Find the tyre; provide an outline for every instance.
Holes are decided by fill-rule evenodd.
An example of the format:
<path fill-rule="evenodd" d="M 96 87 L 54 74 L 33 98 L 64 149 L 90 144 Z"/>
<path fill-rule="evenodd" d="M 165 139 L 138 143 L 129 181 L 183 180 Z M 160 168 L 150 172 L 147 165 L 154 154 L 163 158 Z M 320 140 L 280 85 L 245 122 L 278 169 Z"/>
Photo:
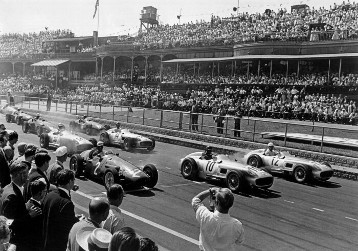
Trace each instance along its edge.
<path fill-rule="evenodd" d="M 114 183 L 115 185 L 115 180 L 114 175 L 111 171 L 107 171 L 104 175 L 103 178 L 103 182 L 106 189 L 107 191 Z"/>
<path fill-rule="evenodd" d="M 43 148 L 48 148 L 49 146 L 49 137 L 47 133 L 43 133 L 42 135 L 41 133 L 40 140 L 40 147 Z"/>
<path fill-rule="evenodd" d="M 15 121 L 17 125 L 20 125 L 22 121 L 23 120 L 19 117 L 16 117 L 16 120 Z"/>
<path fill-rule="evenodd" d="M 240 174 L 236 172 L 231 172 L 227 174 L 226 179 L 226 184 L 229 189 L 234 192 L 237 192 L 242 189 L 241 188 L 243 185 L 242 179 Z"/>
<path fill-rule="evenodd" d="M 109 136 L 107 132 L 102 132 L 100 135 L 99 140 L 104 142 L 105 147 L 106 146 L 111 144 L 110 143 Z"/>
<path fill-rule="evenodd" d="M 307 169 L 301 166 L 299 166 L 294 169 L 293 176 L 296 182 L 300 183 L 304 183 L 308 181 L 310 177 L 309 178 L 309 174 L 307 170 Z"/>
<path fill-rule="evenodd" d="M 181 166 L 181 173 L 184 178 L 187 179 L 195 180 L 197 178 L 198 174 L 198 168 L 197 164 L 194 159 L 190 158 L 184 159 Z"/>
<path fill-rule="evenodd" d="M 92 131 L 92 128 L 90 127 L 86 127 L 85 132 L 85 134 L 90 135 L 91 135 Z"/>
<path fill-rule="evenodd" d="M 95 148 L 97 145 L 97 140 L 94 138 L 90 138 L 89 140 L 93 145 Z"/>
<path fill-rule="evenodd" d="M 110 126 L 106 124 L 105 126 L 104 124 L 104 128 L 106 131 L 110 129 L 111 127 Z"/>
<path fill-rule="evenodd" d="M 78 177 L 81 175 L 84 169 L 84 162 L 82 156 L 78 154 L 76 154 L 71 157 L 69 165 L 70 170 L 71 170 L 75 172 L 75 176 Z"/>
<path fill-rule="evenodd" d="M 24 122 L 22 126 L 22 130 L 25 134 L 26 133 L 29 131 L 29 126 L 28 122 Z"/>
<path fill-rule="evenodd" d="M 147 174 L 149 178 L 146 184 L 145 185 L 146 187 L 151 188 L 155 187 L 158 181 L 158 172 L 156 167 L 152 164 L 148 164 L 144 166 L 143 171 L 143 172 Z"/>
<path fill-rule="evenodd" d="M 248 159 L 247 164 L 258 168 L 262 166 L 262 160 L 259 156 L 255 154 L 256 155 L 251 155 Z"/>
<path fill-rule="evenodd" d="M 156 140 L 152 139 L 152 146 L 147 148 L 148 151 L 150 151 L 154 150 L 155 146 L 155 141 Z"/>
<path fill-rule="evenodd" d="M 43 128 L 40 126 L 39 125 L 36 129 L 36 133 L 38 137 L 39 136 L 43 133 Z"/>
<path fill-rule="evenodd" d="M 6 114 L 6 122 L 11 123 L 11 118 L 10 114 Z"/>
<path fill-rule="evenodd" d="M 133 140 L 129 138 L 125 138 L 127 139 L 124 139 L 123 147 L 125 151 L 129 151 L 132 150 L 133 146 Z"/>

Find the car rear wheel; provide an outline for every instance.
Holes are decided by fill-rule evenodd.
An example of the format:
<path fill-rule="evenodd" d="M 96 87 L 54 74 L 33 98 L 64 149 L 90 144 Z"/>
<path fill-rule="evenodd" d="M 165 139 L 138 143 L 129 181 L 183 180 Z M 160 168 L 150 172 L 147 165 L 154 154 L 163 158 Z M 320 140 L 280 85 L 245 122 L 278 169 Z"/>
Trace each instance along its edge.
<path fill-rule="evenodd" d="M 226 178 L 226 182 L 227 186 L 230 190 L 234 192 L 238 192 L 241 189 L 242 185 L 242 179 L 240 175 L 238 173 L 234 172 L 230 172 L 227 176 Z"/>
<path fill-rule="evenodd" d="M 36 132 L 37 136 L 40 136 L 43 132 L 43 130 L 41 126 L 39 126 L 36 128 Z"/>
<path fill-rule="evenodd" d="M 247 163 L 247 164 L 252 166 L 258 168 L 262 166 L 262 162 L 261 158 L 257 155 L 253 155 L 249 157 Z"/>
<path fill-rule="evenodd" d="M 25 134 L 26 133 L 29 131 L 29 126 L 28 122 L 24 122 L 22 126 L 22 130 Z"/>
<path fill-rule="evenodd" d="M 20 117 L 16 117 L 16 121 L 15 121 L 17 125 L 20 125 L 21 123 L 21 118 Z"/>
<path fill-rule="evenodd" d="M 87 135 L 91 135 L 92 131 L 93 130 L 89 127 L 88 126 L 85 130 L 85 132 Z"/>
<path fill-rule="evenodd" d="M 182 163 L 181 168 L 181 173 L 183 177 L 187 179 L 191 179 L 193 180 L 197 178 L 198 174 L 198 168 L 197 164 L 194 159 L 190 158 L 186 158 Z"/>
<path fill-rule="evenodd" d="M 44 148 L 48 148 L 49 146 L 49 137 L 47 133 L 43 133 L 42 135 L 41 133 L 40 140 L 40 147 Z"/>
<path fill-rule="evenodd" d="M 109 145 L 110 143 L 109 136 L 107 132 L 102 132 L 100 135 L 100 140 L 104 142 L 104 145 Z"/>
<path fill-rule="evenodd" d="M 150 151 L 154 150 L 155 146 L 155 141 L 156 140 L 152 139 L 152 146 L 148 147 L 147 150 Z"/>
<path fill-rule="evenodd" d="M 305 170 L 307 169 L 301 166 L 299 166 L 294 169 L 294 171 L 293 176 L 296 182 L 301 183 L 307 182 L 309 178 L 309 175 L 307 170 Z"/>
<path fill-rule="evenodd" d="M 103 179 L 104 185 L 107 191 L 114 183 L 115 185 L 115 180 L 114 175 L 111 171 L 107 171 L 104 176 Z"/>
<path fill-rule="evenodd" d="M 75 172 L 75 176 L 78 177 L 82 174 L 84 167 L 83 159 L 81 155 L 77 154 L 76 154 L 71 157 L 69 166 L 71 170 Z"/>
<path fill-rule="evenodd" d="M 144 166 L 143 170 L 144 174 L 145 172 L 149 177 L 148 181 L 145 186 L 149 188 L 154 188 L 158 181 L 158 172 L 156 167 L 152 164 L 148 164 Z"/>

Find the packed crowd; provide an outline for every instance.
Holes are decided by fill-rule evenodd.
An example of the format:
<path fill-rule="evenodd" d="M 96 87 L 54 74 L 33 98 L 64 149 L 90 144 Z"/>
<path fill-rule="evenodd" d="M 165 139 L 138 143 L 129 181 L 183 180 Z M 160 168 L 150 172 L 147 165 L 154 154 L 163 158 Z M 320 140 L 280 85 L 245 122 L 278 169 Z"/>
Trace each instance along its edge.
<path fill-rule="evenodd" d="M 43 53 L 42 45 L 44 41 L 59 38 L 65 38 L 74 37 L 74 34 L 69 30 L 46 30 L 38 33 L 19 34 L 15 33 L 4 34 L 0 36 L 0 58 L 5 57 L 14 57 L 12 56 L 21 57 L 26 57 L 27 55 L 34 54 Z"/>
<path fill-rule="evenodd" d="M 358 38 L 358 26 L 357 22 L 358 8 L 358 4 L 354 3 L 345 3 L 344 1 L 339 5 L 335 4 L 329 8 L 322 7 L 318 9 L 310 8 L 303 12 L 294 11 L 291 13 L 286 10 L 281 9 L 276 11 L 271 10 L 263 13 L 241 13 L 237 16 L 233 16 L 229 18 L 212 17 L 211 22 L 201 21 L 194 22 L 178 25 L 161 25 L 148 31 L 138 36 L 134 44 L 142 50 L 149 49 L 160 49 L 178 47 L 192 47 L 222 45 L 231 45 L 244 42 L 271 41 L 316 41 L 320 39 L 354 39 Z M 310 30 L 310 24 L 324 24 L 323 28 L 317 27 Z M 314 36 L 308 37 L 311 31 Z"/>
<path fill-rule="evenodd" d="M 87 251 L 102 250 L 117 251 L 121 250 L 140 251 L 157 251 L 158 247 L 151 239 L 138 236 L 133 228 L 128 226 L 119 207 L 122 203 L 124 196 L 124 191 L 121 185 L 115 184 L 109 187 L 107 191 L 107 198 L 97 197 L 91 199 L 88 208 L 88 216 L 76 215 L 74 210 L 75 206 L 71 198 L 71 191 L 75 191 L 79 188 L 75 183 L 75 172 L 63 166 L 67 158 L 67 149 L 64 145 L 55 151 L 56 160 L 50 165 L 51 157 L 46 149 L 41 149 L 32 144 L 22 142 L 18 143 L 19 136 L 14 130 L 8 133 L 2 123 L 0 129 L 0 245 L 0 251 Z M 99 144 L 92 150 L 97 151 L 100 146 Z M 17 144 L 17 152 L 14 145 Z"/>

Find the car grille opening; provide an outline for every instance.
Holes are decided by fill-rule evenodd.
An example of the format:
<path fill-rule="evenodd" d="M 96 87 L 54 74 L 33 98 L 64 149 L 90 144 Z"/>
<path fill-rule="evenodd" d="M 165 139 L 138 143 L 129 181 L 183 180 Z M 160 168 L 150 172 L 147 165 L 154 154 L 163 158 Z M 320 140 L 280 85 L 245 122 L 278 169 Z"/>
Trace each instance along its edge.
<path fill-rule="evenodd" d="M 255 182 L 258 187 L 268 186 L 272 184 L 273 182 L 273 177 L 264 177 L 266 178 L 262 178 L 256 179 L 256 182 Z"/>
<path fill-rule="evenodd" d="M 83 151 L 91 149 L 93 146 L 89 144 L 84 144 L 82 145 L 78 145 L 77 148 L 77 152 L 83 152 Z"/>
<path fill-rule="evenodd" d="M 333 170 L 328 170 L 330 171 L 324 171 L 320 173 L 320 177 L 323 178 L 329 178 L 333 176 Z"/>
<path fill-rule="evenodd" d="M 152 142 L 148 141 L 143 141 L 145 142 L 140 142 L 140 146 L 143 147 L 151 147 L 152 146 Z"/>

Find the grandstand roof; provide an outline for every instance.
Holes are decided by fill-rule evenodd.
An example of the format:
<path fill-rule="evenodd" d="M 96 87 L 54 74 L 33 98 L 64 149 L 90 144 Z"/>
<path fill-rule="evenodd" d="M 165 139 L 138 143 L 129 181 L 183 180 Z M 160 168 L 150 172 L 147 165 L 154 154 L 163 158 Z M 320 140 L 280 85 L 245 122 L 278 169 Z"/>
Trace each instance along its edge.
<path fill-rule="evenodd" d="M 354 57 L 358 57 L 358 53 L 340 53 L 336 54 L 325 54 L 303 55 L 241 55 L 232 57 L 210 58 L 201 58 L 179 59 L 175 59 L 164 61 L 162 62 L 165 63 L 189 63 L 210 62 L 222 61 L 239 60 L 256 60 L 260 59 L 273 60 L 294 60 L 317 59 L 330 59 L 337 58 Z"/>
<path fill-rule="evenodd" d="M 44 60 L 33 64 L 30 66 L 56 66 L 60 65 L 69 61 L 68 59 L 54 59 L 50 60 Z"/>
<path fill-rule="evenodd" d="M 67 42 L 80 41 L 88 39 L 93 39 L 93 36 L 85 36 L 83 37 L 64 38 L 61 38 L 49 40 L 44 41 L 46 42 Z"/>

